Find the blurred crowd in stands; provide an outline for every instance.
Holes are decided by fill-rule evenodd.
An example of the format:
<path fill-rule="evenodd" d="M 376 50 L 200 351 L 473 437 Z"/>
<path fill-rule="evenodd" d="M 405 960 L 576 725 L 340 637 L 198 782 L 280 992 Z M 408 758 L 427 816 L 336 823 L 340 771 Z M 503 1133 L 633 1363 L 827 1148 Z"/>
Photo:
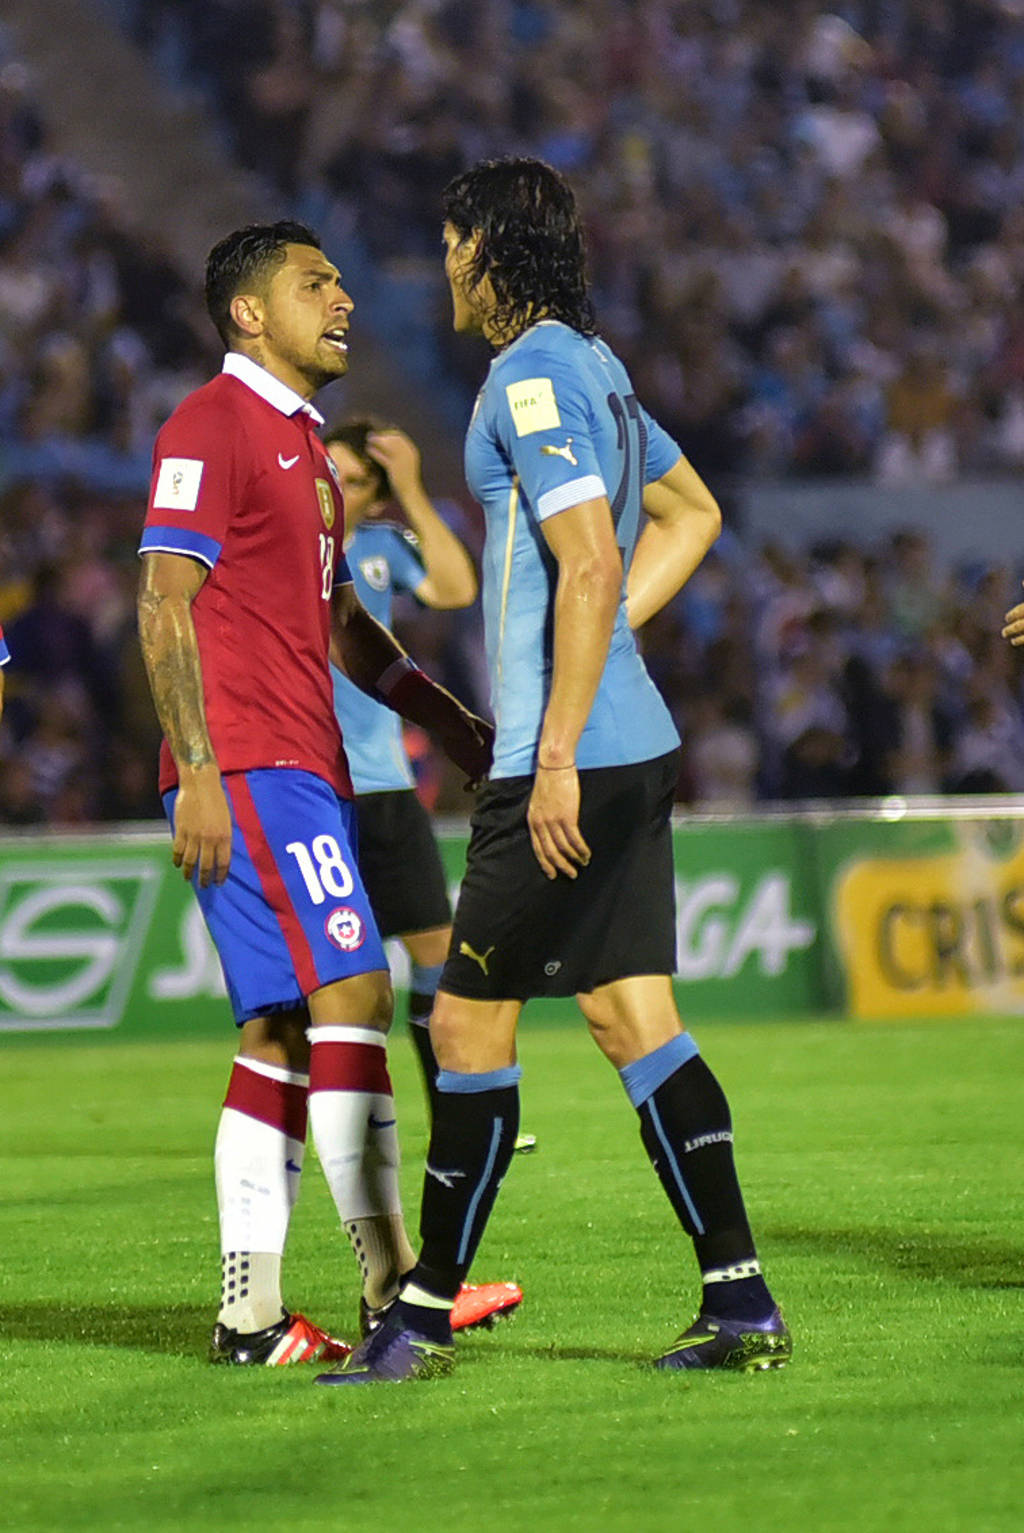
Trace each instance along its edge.
<path fill-rule="evenodd" d="M 839 6 L 655 0 L 110 0 L 171 80 L 213 98 L 238 160 L 273 183 L 284 215 L 332 201 L 383 269 L 431 295 L 438 362 L 476 385 L 482 358 L 452 340 L 440 274 L 437 193 L 450 175 L 481 153 L 537 152 L 569 172 L 587 210 L 600 327 L 629 361 L 638 390 L 719 493 L 742 475 L 871 474 L 884 486 L 1024 468 L 1024 4 L 1014 0 L 883 0 Z M 158 736 L 134 635 L 135 554 L 153 433 L 180 398 L 215 370 L 219 354 L 195 287 L 122 213 L 117 188 L 91 181 L 49 148 L 45 104 L 0 40 L 0 615 L 13 656 L 0 741 L 0 825 L 158 817 L 153 760 Z M 700 807 L 739 807 L 774 798 L 1024 790 L 1024 735 L 1020 660 L 997 635 L 1017 585 L 1012 569 L 935 567 L 928 538 L 910 528 L 869 549 L 844 536 L 797 554 L 778 546 L 754 552 L 728 531 L 692 583 L 643 636 L 648 662 L 687 736 L 679 800 Z M 453 620 L 404 608 L 402 631 L 424 663 L 480 707 L 478 613 Z M 424 788 L 443 808 L 464 812 L 465 800 L 424 752 Z"/>
<path fill-rule="evenodd" d="M 830 7 L 813 0 L 408 0 L 118 0 L 175 81 L 213 97 L 240 160 L 296 205 L 316 190 L 344 203 L 373 258 L 431 291 L 440 357 L 477 385 L 480 359 L 451 340 L 438 266 L 438 193 L 449 177 L 479 155 L 535 152 L 569 173 L 585 207 L 601 330 L 628 362 L 639 392 L 706 474 L 870 473 L 887 484 L 1024 468 L 1024 8 L 1020 0 L 853 0 Z"/>
<path fill-rule="evenodd" d="M 705 809 L 749 807 L 760 799 L 844 798 L 850 796 L 1021 791 L 1024 787 L 1024 726 L 1020 659 L 998 635 L 1013 580 L 1007 568 L 935 568 L 928 540 L 919 530 L 902 530 L 871 550 L 837 538 L 797 556 L 779 546 L 764 546 L 755 556 L 726 533 L 684 591 L 643 633 L 646 660 L 685 735 L 679 800 Z"/>
<path fill-rule="evenodd" d="M 203 382 L 216 365 L 217 347 L 194 289 L 151 238 L 139 239 L 119 206 L 117 188 L 93 181 L 50 147 L 44 102 L 35 101 L 29 74 L 0 33 L 0 618 L 15 649 L 0 740 L 0 823 L 14 825 L 159 815 L 152 756 L 159 737 L 145 685 L 135 634 L 134 603 L 137 543 L 155 431 L 185 392 Z"/>

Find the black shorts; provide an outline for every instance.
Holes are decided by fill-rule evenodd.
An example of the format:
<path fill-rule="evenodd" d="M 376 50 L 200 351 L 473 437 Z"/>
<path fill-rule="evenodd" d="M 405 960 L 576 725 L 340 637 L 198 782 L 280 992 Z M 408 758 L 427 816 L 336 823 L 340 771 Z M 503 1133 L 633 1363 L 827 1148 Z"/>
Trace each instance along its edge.
<path fill-rule="evenodd" d="M 359 870 L 381 934 L 385 938 L 445 927 L 452 921 L 446 878 L 429 816 L 412 789 L 370 793 L 356 798 Z"/>
<path fill-rule="evenodd" d="M 533 776 L 493 780 L 483 789 L 474 814 L 466 873 L 457 903 L 452 943 L 440 983 L 443 989 L 462 998 L 497 1000 L 572 995 L 632 975 L 675 972 L 675 898 L 670 818 L 678 771 L 678 751 L 640 764 L 580 771 L 580 827 L 593 855 L 574 881 L 563 875 L 549 881 L 542 871 L 532 848 L 526 817 Z"/>

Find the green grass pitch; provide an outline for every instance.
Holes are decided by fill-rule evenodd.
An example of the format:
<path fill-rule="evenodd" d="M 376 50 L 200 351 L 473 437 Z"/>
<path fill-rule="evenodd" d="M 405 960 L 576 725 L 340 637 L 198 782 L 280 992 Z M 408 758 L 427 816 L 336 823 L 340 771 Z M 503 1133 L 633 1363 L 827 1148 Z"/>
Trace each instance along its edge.
<path fill-rule="evenodd" d="M 229 1371 L 203 1361 L 219 1278 L 209 1153 L 232 1040 L 148 1043 L 68 1038 L 0 1043 L 0 1524 L 11 1533 L 75 1530 L 442 1530 L 448 1533 L 574 1530 L 856 1530 L 860 1533 L 983 1533 L 1021 1528 L 1024 1490 L 1024 1213 L 1022 1209 L 1024 1022 L 1007 1018 L 930 1025 L 710 1024 L 694 1030 L 733 1100 L 740 1167 L 767 1271 L 796 1336 L 792 1367 L 763 1376 L 659 1376 L 643 1366 L 692 1316 L 697 1289 L 692 1256 L 642 1155 L 635 1119 L 616 1080 L 578 1025 L 533 1026 L 522 1029 L 524 1126 L 539 1136 L 539 1152 L 513 1161 L 475 1275 L 522 1280 L 527 1297 L 519 1317 L 492 1333 L 464 1339 L 453 1378 L 399 1389 L 314 1390 L 311 1369 Z M 286 1265 L 288 1301 L 346 1334 L 357 1309 L 356 1271 L 311 1155 Z M 414 1224 L 425 1138 L 419 1088 L 408 1040 L 396 1036 L 392 1063 L 404 1124 L 406 1202 Z"/>

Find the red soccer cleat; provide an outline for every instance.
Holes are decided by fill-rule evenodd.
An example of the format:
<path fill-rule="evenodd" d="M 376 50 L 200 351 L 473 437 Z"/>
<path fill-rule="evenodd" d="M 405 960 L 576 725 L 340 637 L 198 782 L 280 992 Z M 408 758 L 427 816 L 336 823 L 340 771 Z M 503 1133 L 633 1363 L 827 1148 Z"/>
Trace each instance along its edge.
<path fill-rule="evenodd" d="M 333 1337 L 299 1313 L 285 1314 L 275 1325 L 254 1333 L 237 1332 L 218 1322 L 211 1339 L 210 1358 L 211 1362 L 244 1365 L 281 1366 L 318 1361 L 331 1362 L 345 1360 L 352 1350 L 350 1345 Z"/>
<path fill-rule="evenodd" d="M 523 1291 L 518 1284 L 511 1282 L 500 1282 L 485 1284 L 463 1284 L 455 1300 L 451 1314 L 451 1327 L 453 1332 L 481 1327 L 491 1328 L 498 1320 L 509 1316 L 523 1301 Z"/>

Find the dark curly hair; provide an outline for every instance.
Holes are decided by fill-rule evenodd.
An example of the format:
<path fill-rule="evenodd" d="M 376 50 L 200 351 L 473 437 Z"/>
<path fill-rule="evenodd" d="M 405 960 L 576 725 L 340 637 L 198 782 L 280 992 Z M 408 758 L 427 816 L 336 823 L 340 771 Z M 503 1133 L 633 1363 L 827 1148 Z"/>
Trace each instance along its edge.
<path fill-rule="evenodd" d="M 218 242 L 208 254 L 205 275 L 205 294 L 207 311 L 224 344 L 229 347 L 238 334 L 230 313 L 231 300 L 240 292 L 261 290 L 277 267 L 285 262 L 287 245 L 298 244 L 320 248 L 320 237 L 307 226 L 293 221 L 282 220 L 272 224 L 250 225 L 234 231 Z"/>
<path fill-rule="evenodd" d="M 372 416 L 348 418 L 329 429 L 322 438 L 325 448 L 337 443 L 344 445 L 359 461 L 371 476 L 375 485 L 375 499 L 385 501 L 393 498 L 393 491 L 389 477 L 384 467 L 370 456 L 367 444 L 370 435 L 388 429 L 385 423 Z"/>
<path fill-rule="evenodd" d="M 540 317 L 554 318 L 587 336 L 595 333 L 594 313 L 588 289 L 584 238 L 572 189 L 562 175 L 540 159 L 506 158 L 480 162 L 450 181 L 443 194 L 444 215 L 462 240 L 478 229 L 481 234 L 479 247 L 468 274 L 471 287 L 489 276 L 497 301 L 493 317 L 495 330 L 505 342 L 512 339 Z"/>

